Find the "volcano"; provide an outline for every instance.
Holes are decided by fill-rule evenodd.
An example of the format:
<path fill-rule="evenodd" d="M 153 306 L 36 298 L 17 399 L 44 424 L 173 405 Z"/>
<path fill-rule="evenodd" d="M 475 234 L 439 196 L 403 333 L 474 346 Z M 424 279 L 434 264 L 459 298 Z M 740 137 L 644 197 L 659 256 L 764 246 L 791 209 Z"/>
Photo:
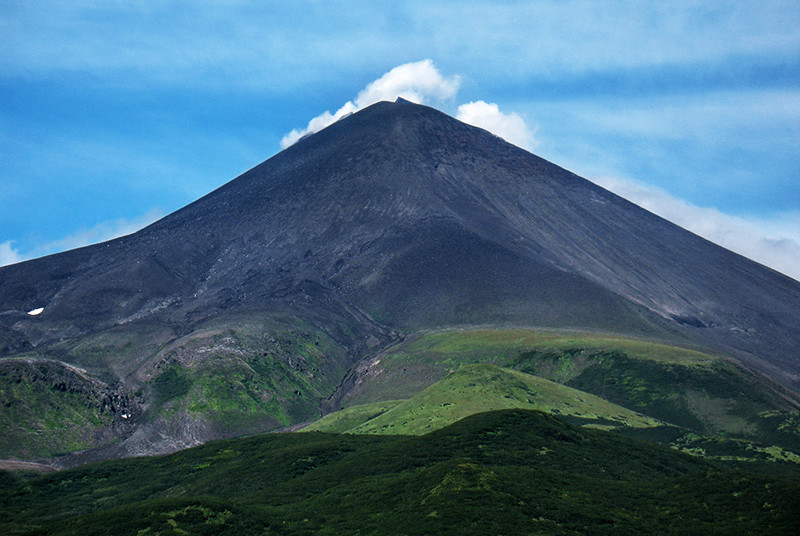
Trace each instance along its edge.
<path fill-rule="evenodd" d="M 155 433 L 183 438 L 165 450 L 214 436 L 273 428 L 311 418 L 311 409 L 337 406 L 335 392 L 355 364 L 418 331 L 479 326 L 582 330 L 652 340 L 723 354 L 779 386 L 789 398 L 800 391 L 800 282 L 715 245 L 570 172 L 510 144 L 485 130 L 466 125 L 436 110 L 401 100 L 374 104 L 304 139 L 197 201 L 132 235 L 0 269 L 0 351 L 7 381 L 51 375 L 41 367 L 58 366 L 59 388 L 114 414 L 113 434 L 128 436 L 129 453 L 151 452 Z M 244 426 L 185 417 L 178 421 L 157 416 L 159 409 L 190 392 L 189 371 L 198 366 L 216 367 L 227 357 L 246 354 L 261 361 L 246 364 L 261 377 L 257 399 L 282 408 Z M 193 403 L 221 415 L 234 410 L 201 396 Z M 228 380 L 251 372 L 223 367 Z M 63 380 L 74 367 L 77 380 Z"/>

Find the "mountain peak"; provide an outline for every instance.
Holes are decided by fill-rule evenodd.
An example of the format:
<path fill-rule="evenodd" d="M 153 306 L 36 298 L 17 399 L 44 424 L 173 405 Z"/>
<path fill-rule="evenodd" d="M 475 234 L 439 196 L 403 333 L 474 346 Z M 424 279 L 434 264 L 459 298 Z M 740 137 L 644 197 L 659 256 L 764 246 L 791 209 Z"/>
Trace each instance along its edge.
<path fill-rule="evenodd" d="M 72 443 L 83 449 L 104 443 L 104 457 L 159 452 L 226 435 L 256 432 L 305 421 L 338 406 L 360 379 L 362 365 L 388 359 L 387 347 L 423 332 L 477 326 L 581 330 L 711 349 L 727 354 L 789 388 L 779 392 L 790 401 L 800 389 L 800 284 L 714 245 L 557 166 L 434 109 L 400 100 L 376 103 L 304 139 L 195 202 L 132 235 L 101 244 L 0 268 L 0 354 L 31 361 L 36 367 L 3 367 L 0 382 L 30 381 L 54 411 L 63 412 L 63 384 L 81 388 L 78 416 L 102 414 L 102 423 L 59 429 L 49 447 L 60 453 L 67 430 L 84 438 L 116 437 L 125 441 Z M 40 422 L 38 411 L 27 411 L 27 422 Z"/>
<path fill-rule="evenodd" d="M 395 102 L 378 102 L 302 140 L 201 199 L 136 234 L 104 244 L 0 269 L 0 294 L 3 298 L 0 326 L 9 353 L 140 321 L 157 321 L 185 333 L 221 312 L 262 310 L 296 315 L 326 326 L 352 322 L 364 337 L 380 340 L 392 332 L 468 324 L 505 324 L 598 329 L 701 345 L 730 353 L 787 385 L 795 385 L 800 374 L 795 352 L 800 345 L 800 284 L 712 244 L 559 167 L 439 111 L 398 97 Z M 33 318 L 25 313 L 42 306 L 46 313 Z"/>

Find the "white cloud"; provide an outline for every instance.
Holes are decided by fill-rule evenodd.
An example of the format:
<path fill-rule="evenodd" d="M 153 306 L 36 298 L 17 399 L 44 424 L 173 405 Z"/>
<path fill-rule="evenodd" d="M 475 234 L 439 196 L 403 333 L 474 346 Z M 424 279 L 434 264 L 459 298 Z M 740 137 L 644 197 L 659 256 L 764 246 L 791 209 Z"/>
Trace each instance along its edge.
<path fill-rule="evenodd" d="M 674 197 L 662 190 L 628 181 L 609 177 L 600 177 L 592 180 L 597 184 L 680 226 L 728 249 L 772 268 L 800 281 L 800 211 L 793 212 L 767 218 L 747 218 L 728 215 L 714 208 L 696 206 Z"/>
<path fill-rule="evenodd" d="M 310 120 L 305 129 L 294 129 L 282 138 L 280 143 L 282 150 L 294 144 L 304 136 L 320 131 L 345 116 L 358 110 L 351 100 L 349 101 L 333 114 L 326 110 L 326 111 Z"/>
<path fill-rule="evenodd" d="M 102 222 L 90 228 L 80 230 L 59 240 L 46 245 L 40 249 L 48 250 L 44 254 L 73 249 L 96 243 L 102 242 L 130 234 L 135 232 L 163 217 L 163 212 L 159 209 L 154 209 L 141 216 L 129 220 L 123 218 Z"/>
<path fill-rule="evenodd" d="M 285 149 L 298 141 L 302 137 L 319 131 L 345 116 L 382 100 L 394 100 L 398 97 L 417 103 L 425 103 L 431 100 L 443 102 L 454 98 L 460 86 L 460 76 L 443 77 L 430 59 L 404 64 L 394 68 L 366 86 L 353 101 L 348 101 L 334 113 L 327 111 L 311 119 L 304 129 L 295 129 L 281 139 L 281 147 Z M 535 129 L 531 129 L 520 115 L 513 113 L 502 113 L 497 104 L 480 100 L 460 105 L 457 111 L 457 119 L 485 129 L 520 147 L 531 150 L 538 145 L 535 135 Z"/>
<path fill-rule="evenodd" d="M 298 141 L 301 137 L 321 130 L 345 116 L 382 100 L 394 100 L 398 97 L 420 104 L 433 100 L 442 101 L 453 98 L 459 89 L 461 79 L 457 76 L 444 78 L 429 58 L 418 62 L 408 63 L 395 67 L 376 80 L 370 83 L 359 93 L 354 101 L 348 101 L 332 115 L 328 110 L 312 119 L 304 129 L 295 129 L 281 139 L 281 147 L 285 149 Z"/>
<path fill-rule="evenodd" d="M 418 103 L 426 102 L 430 98 L 437 100 L 446 100 L 454 97 L 460 86 L 460 80 L 458 76 L 447 78 L 443 77 L 429 58 L 418 62 L 403 64 L 392 69 L 381 77 L 367 85 L 365 89 L 360 92 L 356 99 L 356 107 L 360 109 L 379 101 L 388 99 L 393 100 L 398 96 L 410 101 Z"/>
<path fill-rule="evenodd" d="M 13 247 L 13 241 L 6 241 L 0 245 L 0 266 L 17 263 L 22 261 L 102 242 L 130 234 L 135 232 L 163 217 L 163 212 L 159 209 L 154 209 L 141 216 L 129 220 L 124 218 L 102 222 L 90 228 L 80 230 L 63 238 L 38 247 L 30 251 L 20 252 L 18 248 Z"/>
<path fill-rule="evenodd" d="M 497 104 L 489 103 L 480 100 L 465 104 L 459 105 L 456 118 L 466 123 L 483 128 L 497 135 L 511 143 L 527 150 L 533 150 L 538 144 L 535 135 L 535 130 L 530 129 L 523 118 L 514 112 L 508 113 L 501 112 Z"/>
<path fill-rule="evenodd" d="M 13 247 L 13 241 L 9 240 L 0 244 L 0 266 L 3 266 L 20 262 L 24 259 L 16 248 Z"/>

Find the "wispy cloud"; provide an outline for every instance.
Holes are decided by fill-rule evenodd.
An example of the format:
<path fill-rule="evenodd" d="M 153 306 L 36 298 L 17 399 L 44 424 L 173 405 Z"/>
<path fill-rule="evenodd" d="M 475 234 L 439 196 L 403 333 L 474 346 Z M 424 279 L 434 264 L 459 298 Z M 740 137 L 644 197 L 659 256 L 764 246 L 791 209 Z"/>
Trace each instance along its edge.
<path fill-rule="evenodd" d="M 175 0 L 163 2 L 59 2 L 44 0 L 33 2 L 15 2 L 0 4 L 0 30 L 10 44 L 9 53 L 0 55 L 0 69 L 7 73 L 38 75 L 49 71 L 109 72 L 131 84 L 139 78 L 194 86 L 205 83 L 251 83 L 257 87 L 284 87 L 313 81 L 324 70 L 328 73 L 358 64 L 360 72 L 386 61 L 400 61 L 409 54 L 422 56 L 434 49 L 438 57 L 452 58 L 462 71 L 475 64 L 485 72 L 502 72 L 502 80 L 528 77 L 534 70 L 537 78 L 565 71 L 580 72 L 722 59 L 751 55 L 774 58 L 776 54 L 794 56 L 800 44 L 800 33 L 796 32 L 799 16 L 795 0 L 774 0 L 766 7 L 757 2 L 678 0 L 670 3 L 573 1 L 503 2 L 448 1 L 430 2 L 404 2 L 388 8 L 377 2 L 356 1 L 259 3 L 223 0 L 197 3 Z"/>
<path fill-rule="evenodd" d="M 50 252 L 61 251 L 80 247 L 113 239 L 133 233 L 163 217 L 163 212 L 159 209 L 154 209 L 141 216 L 131 219 L 118 219 L 102 222 L 88 229 L 81 229 L 76 232 L 43 247 Z"/>
<path fill-rule="evenodd" d="M 515 111 L 535 118 L 543 134 L 540 155 L 587 177 L 609 176 L 631 178 L 652 185 L 699 206 L 715 206 L 722 212 L 731 214 L 758 213 L 765 215 L 790 212 L 800 207 L 800 189 L 796 188 L 800 158 L 800 91 L 770 88 L 760 90 L 707 92 L 702 94 L 661 95 L 657 98 L 569 99 L 539 103 L 512 101 Z"/>
<path fill-rule="evenodd" d="M 20 262 L 26 260 L 13 245 L 15 243 L 9 240 L 0 244 L 0 266 L 3 266 Z"/>
<path fill-rule="evenodd" d="M 0 244 L 0 266 L 12 264 L 35 258 L 106 241 L 133 233 L 160 219 L 165 214 L 159 209 L 154 209 L 139 217 L 131 219 L 118 219 L 102 222 L 90 228 L 81 229 L 58 240 L 40 246 L 30 251 L 22 252 L 14 246 L 14 241 L 10 240 Z"/>
<path fill-rule="evenodd" d="M 454 97 L 460 85 L 460 78 L 456 76 L 447 78 L 441 75 L 431 59 L 420 61 L 397 66 L 366 86 L 353 101 L 348 101 L 333 114 L 327 111 L 311 119 L 304 129 L 294 129 L 281 140 L 281 147 L 285 148 L 291 146 L 304 136 L 321 130 L 345 116 L 382 100 L 393 100 L 399 97 L 421 104 L 431 101 L 444 101 Z"/>
<path fill-rule="evenodd" d="M 730 250 L 770 267 L 800 281 L 800 211 L 792 212 L 766 218 L 732 216 L 713 208 L 697 206 L 672 196 L 663 190 L 629 181 L 610 177 L 597 177 L 593 182 L 686 229 Z"/>
<path fill-rule="evenodd" d="M 501 112 L 498 105 L 494 103 L 489 103 L 479 100 L 458 106 L 456 118 L 466 123 L 483 128 L 493 133 L 511 143 L 527 150 L 533 150 L 538 144 L 535 135 L 535 128 L 531 129 L 522 117 L 513 112 L 507 113 Z"/>

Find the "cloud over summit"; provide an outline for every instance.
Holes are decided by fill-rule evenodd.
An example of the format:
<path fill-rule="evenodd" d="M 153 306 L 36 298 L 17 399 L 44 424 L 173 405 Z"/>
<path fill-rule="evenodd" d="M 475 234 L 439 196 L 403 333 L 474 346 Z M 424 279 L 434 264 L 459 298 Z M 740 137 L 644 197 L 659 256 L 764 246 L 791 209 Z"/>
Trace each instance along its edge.
<path fill-rule="evenodd" d="M 420 104 L 431 102 L 443 103 L 454 99 L 460 87 L 460 76 L 445 77 L 438 70 L 431 59 L 426 59 L 421 61 L 399 65 L 372 82 L 359 92 L 355 99 L 347 102 L 334 113 L 327 111 L 311 119 L 305 128 L 293 130 L 284 136 L 281 142 L 282 150 L 294 144 L 302 137 L 319 131 L 349 114 L 383 100 L 394 101 L 398 97 Z M 464 122 L 487 130 L 513 144 L 528 150 L 535 148 L 538 144 L 535 138 L 535 129 L 531 129 L 522 117 L 513 112 L 507 113 L 502 112 L 497 104 L 479 100 L 459 105 L 455 117 Z"/>
<path fill-rule="evenodd" d="M 305 129 L 294 129 L 281 139 L 281 148 L 284 149 L 294 144 L 303 136 L 317 132 L 344 117 L 377 102 L 385 100 L 394 100 L 398 97 L 420 104 L 432 101 L 445 101 L 454 97 L 460 86 L 460 78 L 456 76 L 447 78 L 441 75 L 431 59 L 427 59 L 416 62 L 403 64 L 392 69 L 366 86 L 353 101 L 348 101 L 333 114 L 327 111 L 311 119 Z"/>

